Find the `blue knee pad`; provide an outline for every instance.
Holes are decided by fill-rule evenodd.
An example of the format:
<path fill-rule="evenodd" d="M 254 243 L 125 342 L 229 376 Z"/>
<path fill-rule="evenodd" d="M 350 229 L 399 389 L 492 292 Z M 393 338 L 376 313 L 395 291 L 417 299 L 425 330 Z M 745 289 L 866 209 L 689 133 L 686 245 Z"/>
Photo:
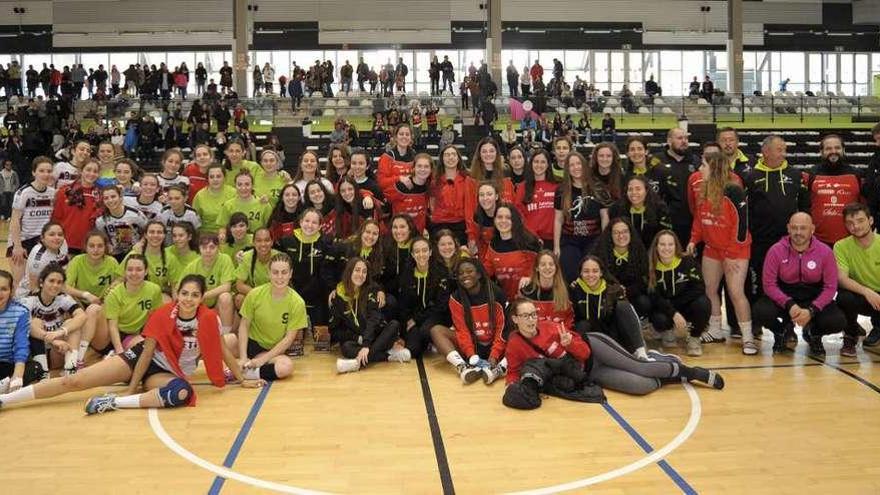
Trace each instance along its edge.
<path fill-rule="evenodd" d="M 159 389 L 159 395 L 164 407 L 177 407 L 187 405 L 193 394 L 192 386 L 185 380 L 176 377 L 167 384 Z M 180 398 L 181 392 L 186 392 L 184 398 Z"/>

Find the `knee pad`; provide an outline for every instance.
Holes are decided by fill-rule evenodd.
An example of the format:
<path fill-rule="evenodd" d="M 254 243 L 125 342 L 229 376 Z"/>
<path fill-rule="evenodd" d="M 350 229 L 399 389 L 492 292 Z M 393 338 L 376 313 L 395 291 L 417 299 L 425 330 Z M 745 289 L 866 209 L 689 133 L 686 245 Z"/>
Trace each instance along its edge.
<path fill-rule="evenodd" d="M 181 378 L 176 377 L 167 384 L 159 389 L 159 394 L 164 407 L 178 407 L 188 404 L 193 394 L 192 386 L 185 380 Z M 180 398 L 182 394 L 184 397 Z"/>

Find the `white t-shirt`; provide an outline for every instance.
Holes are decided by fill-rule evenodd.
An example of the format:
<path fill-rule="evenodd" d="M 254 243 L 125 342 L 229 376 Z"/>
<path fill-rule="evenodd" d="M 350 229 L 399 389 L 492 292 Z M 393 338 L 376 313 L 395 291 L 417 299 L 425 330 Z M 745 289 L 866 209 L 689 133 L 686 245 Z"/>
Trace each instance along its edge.
<path fill-rule="evenodd" d="M 32 318 L 39 318 L 44 322 L 44 331 L 54 331 L 59 329 L 67 319 L 71 317 L 76 309 L 81 307 L 71 296 L 61 293 L 48 304 L 44 304 L 39 295 L 32 295 L 25 297 L 20 300 L 21 304 L 28 308 Z"/>
<path fill-rule="evenodd" d="M 19 299 L 26 296 L 30 293 L 29 276 L 33 276 L 38 277 L 41 272 L 51 263 L 56 263 L 64 267 L 68 264 L 68 246 L 65 240 L 61 246 L 58 253 L 52 253 L 40 243 L 34 246 L 29 253 L 26 264 L 26 276 L 22 277 L 16 295 Z"/>
<path fill-rule="evenodd" d="M 13 210 L 19 210 L 22 212 L 21 223 L 21 240 L 23 241 L 40 236 L 43 226 L 50 220 L 54 205 L 56 189 L 52 187 L 48 187 L 42 191 L 35 189 L 31 183 L 20 188 L 14 195 L 12 205 Z M 11 246 L 11 235 L 9 244 Z"/>
<path fill-rule="evenodd" d="M 122 216 L 116 217 L 106 214 L 98 218 L 95 223 L 95 228 L 106 233 L 110 241 L 110 251 L 114 256 L 127 254 L 137 242 L 139 242 L 144 231 L 147 221 L 143 214 L 136 210 L 125 206 Z"/>
<path fill-rule="evenodd" d="M 185 206 L 183 214 L 179 216 L 173 212 L 170 206 L 166 206 L 158 216 L 158 220 L 162 222 L 166 227 L 167 238 L 167 242 L 171 243 L 171 231 L 173 223 L 188 222 L 193 226 L 195 230 L 198 230 L 201 224 L 201 220 L 197 212 L 189 206 Z"/>
<path fill-rule="evenodd" d="M 185 375 L 190 376 L 195 373 L 201 353 L 198 337 L 197 319 L 194 317 L 188 321 L 178 317 L 176 321 L 177 328 L 183 335 L 183 347 L 178 364 L 181 370 Z M 162 351 L 157 348 L 153 358 L 153 362 L 164 369 L 171 371 L 172 369 L 167 358 Z M 218 329 L 220 326 L 219 315 L 218 317 Z"/>
<path fill-rule="evenodd" d="M 53 176 L 56 181 L 55 187 L 59 188 L 65 185 L 75 182 L 80 176 L 80 170 L 78 169 L 70 163 L 65 161 L 56 162 L 53 168 Z"/>
<path fill-rule="evenodd" d="M 148 221 L 155 219 L 162 211 L 164 207 L 158 200 L 154 200 L 152 203 L 146 204 L 142 204 L 137 196 L 124 196 L 123 201 L 125 206 L 136 210 L 142 213 Z"/>
<path fill-rule="evenodd" d="M 184 187 L 187 192 L 190 184 L 189 178 L 185 176 L 178 174 L 176 177 L 169 179 L 161 175 L 157 175 L 160 187 L 161 190 L 167 192 L 168 188 L 173 185 L 179 185 Z"/>

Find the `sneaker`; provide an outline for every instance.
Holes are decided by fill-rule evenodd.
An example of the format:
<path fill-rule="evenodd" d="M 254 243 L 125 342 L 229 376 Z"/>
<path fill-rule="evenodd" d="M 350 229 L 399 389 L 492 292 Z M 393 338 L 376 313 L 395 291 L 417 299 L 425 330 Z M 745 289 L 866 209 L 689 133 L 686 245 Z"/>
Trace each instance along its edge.
<path fill-rule="evenodd" d="M 703 352 L 701 339 L 698 337 L 688 336 L 686 342 L 686 351 L 688 356 L 693 356 L 695 357 L 702 356 Z"/>
<path fill-rule="evenodd" d="M 757 343 L 753 340 L 748 341 L 744 341 L 742 345 L 742 354 L 751 356 L 758 354 L 759 349 Z"/>
<path fill-rule="evenodd" d="M 331 346 L 331 342 L 329 330 L 327 326 L 315 326 L 313 329 L 313 335 L 314 347 L 313 347 L 315 351 L 329 351 Z"/>
<path fill-rule="evenodd" d="M 817 356 L 824 356 L 826 352 L 824 346 L 822 342 L 821 336 L 814 336 L 810 335 L 806 338 L 809 345 L 809 354 Z"/>
<path fill-rule="evenodd" d="M 682 364 L 681 359 L 677 355 L 673 354 L 664 353 L 656 350 L 648 350 L 647 353 L 649 360 L 660 362 L 672 362 Z"/>
<path fill-rule="evenodd" d="M 93 397 L 85 404 L 85 411 L 87 415 L 101 414 L 109 411 L 113 411 L 118 409 L 115 402 L 115 395 L 110 394 L 106 394 L 101 396 Z"/>
<path fill-rule="evenodd" d="M 360 369 L 360 364 L 357 359 L 350 359 L 338 358 L 336 362 L 336 368 L 338 373 L 342 373 L 355 372 Z"/>
<path fill-rule="evenodd" d="M 405 347 L 399 350 L 395 350 L 393 349 L 389 351 L 388 361 L 398 362 L 403 363 L 411 361 L 411 354 L 410 350 Z"/>
<path fill-rule="evenodd" d="M 675 332 L 674 330 L 669 330 L 662 332 L 661 339 L 662 346 L 665 348 L 677 347 Z"/>
<path fill-rule="evenodd" d="M 778 334 L 774 334 L 774 343 L 771 351 L 775 354 L 780 354 L 792 351 L 788 346 L 786 341 L 784 337 Z"/>
<path fill-rule="evenodd" d="M 286 355 L 290 357 L 300 357 L 304 355 L 304 348 L 302 339 L 298 340 L 295 340 L 291 345 L 286 352 Z"/>
<path fill-rule="evenodd" d="M 880 327 L 874 327 L 864 340 L 863 342 L 863 346 L 868 347 L 874 347 L 880 344 Z"/>
<path fill-rule="evenodd" d="M 783 326 L 783 338 L 785 342 L 792 344 L 796 346 L 798 342 L 798 337 L 794 330 L 794 324 L 790 322 Z"/>
<path fill-rule="evenodd" d="M 497 379 L 506 375 L 507 369 L 501 366 L 497 365 L 496 366 L 487 368 L 483 368 L 481 369 L 483 381 L 487 385 L 491 384 Z"/>
<path fill-rule="evenodd" d="M 482 375 L 482 371 L 475 367 L 470 366 L 466 364 L 462 363 L 457 366 L 458 371 L 461 379 L 464 384 L 471 384 L 478 380 Z"/>
<path fill-rule="evenodd" d="M 847 357 L 857 357 L 856 343 L 858 341 L 854 338 L 844 337 L 843 345 L 840 350 L 840 355 Z"/>
<path fill-rule="evenodd" d="M 71 376 L 76 374 L 78 369 L 79 368 L 73 367 L 69 368 L 65 368 L 63 371 L 63 376 Z"/>

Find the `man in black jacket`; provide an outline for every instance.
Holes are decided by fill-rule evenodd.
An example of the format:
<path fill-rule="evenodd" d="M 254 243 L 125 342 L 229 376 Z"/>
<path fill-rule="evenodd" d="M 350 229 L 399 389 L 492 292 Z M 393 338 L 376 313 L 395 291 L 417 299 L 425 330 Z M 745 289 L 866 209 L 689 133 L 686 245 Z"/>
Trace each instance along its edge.
<path fill-rule="evenodd" d="M 39 74 L 39 80 L 44 94 L 47 98 L 50 93 L 51 71 L 48 66 L 47 63 L 43 63 L 43 67 Z"/>
<path fill-rule="evenodd" d="M 357 66 L 356 71 L 357 77 L 357 81 L 359 85 L 359 91 L 364 92 L 366 91 L 364 84 L 369 78 L 369 68 L 362 57 L 361 57 Z"/>
<path fill-rule="evenodd" d="M 443 62 L 441 62 L 440 67 L 442 75 L 442 91 L 446 91 L 448 82 L 449 91 L 454 94 L 453 84 L 454 82 L 454 69 L 452 64 L 448 57 L 449 56 L 444 56 Z"/>
<path fill-rule="evenodd" d="M 687 244 L 690 238 L 692 219 L 687 200 L 687 184 L 690 174 L 700 167 L 700 157 L 689 150 L 689 142 L 687 132 L 679 128 L 672 128 L 667 135 L 667 146 L 662 153 L 657 156 L 660 160 L 660 164 L 651 169 L 649 180 L 658 184 L 660 196 L 667 204 L 675 233 L 683 244 Z"/>

